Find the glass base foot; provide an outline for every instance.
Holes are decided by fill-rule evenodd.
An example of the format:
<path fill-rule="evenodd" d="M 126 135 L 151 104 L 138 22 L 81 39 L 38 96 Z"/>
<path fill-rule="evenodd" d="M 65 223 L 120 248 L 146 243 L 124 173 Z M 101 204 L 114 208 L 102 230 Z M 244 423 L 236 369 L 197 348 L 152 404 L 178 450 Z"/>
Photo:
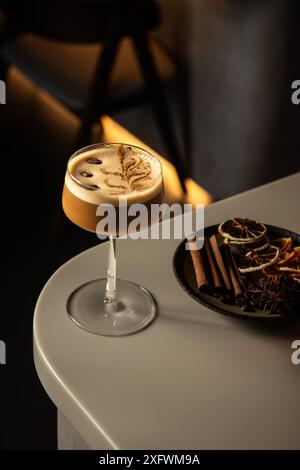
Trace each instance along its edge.
<path fill-rule="evenodd" d="M 131 334 L 144 328 L 152 322 L 156 313 L 156 305 L 151 295 L 146 289 L 128 281 L 117 279 L 117 295 L 119 300 L 109 303 L 104 303 L 106 284 L 106 279 L 98 279 L 89 282 L 81 286 L 71 293 L 67 301 L 67 311 L 71 319 L 81 328 L 95 334 L 109 336 L 119 336 Z"/>

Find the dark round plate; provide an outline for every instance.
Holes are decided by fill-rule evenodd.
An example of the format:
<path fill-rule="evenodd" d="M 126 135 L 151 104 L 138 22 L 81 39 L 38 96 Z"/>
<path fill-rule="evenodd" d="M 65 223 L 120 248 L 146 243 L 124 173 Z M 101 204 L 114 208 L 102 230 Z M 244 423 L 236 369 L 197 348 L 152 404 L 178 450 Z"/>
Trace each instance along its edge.
<path fill-rule="evenodd" d="M 173 268 L 175 276 L 177 280 L 186 293 L 199 303 L 219 313 L 238 318 L 251 319 L 270 322 L 288 320 L 294 317 L 284 314 L 271 314 L 263 311 L 249 312 L 243 311 L 238 305 L 225 304 L 220 300 L 209 294 L 203 293 L 198 291 L 191 256 L 188 250 L 185 250 L 185 246 L 186 240 L 183 240 L 177 248 L 174 254 L 173 261 Z M 300 235 L 288 230 L 270 225 L 265 224 L 267 228 L 267 232 L 272 238 L 291 237 L 293 241 L 293 244 L 300 245 Z M 218 234 L 218 225 L 214 225 L 204 229 L 205 236 L 209 237 L 214 234 Z"/>

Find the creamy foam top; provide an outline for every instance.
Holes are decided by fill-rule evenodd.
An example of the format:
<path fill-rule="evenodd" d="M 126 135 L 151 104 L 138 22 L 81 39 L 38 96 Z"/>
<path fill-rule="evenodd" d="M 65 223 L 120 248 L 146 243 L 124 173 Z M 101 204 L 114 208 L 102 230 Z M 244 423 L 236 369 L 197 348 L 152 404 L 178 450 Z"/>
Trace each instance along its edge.
<path fill-rule="evenodd" d="M 66 186 L 74 195 L 83 200 L 97 205 L 106 202 L 117 205 L 120 197 L 125 196 L 130 204 L 137 202 L 145 202 L 158 194 L 162 187 L 162 179 L 160 163 L 157 159 L 137 148 L 123 145 L 118 146 L 109 146 L 97 149 L 91 149 L 73 158 L 69 163 L 68 172 L 65 179 Z"/>

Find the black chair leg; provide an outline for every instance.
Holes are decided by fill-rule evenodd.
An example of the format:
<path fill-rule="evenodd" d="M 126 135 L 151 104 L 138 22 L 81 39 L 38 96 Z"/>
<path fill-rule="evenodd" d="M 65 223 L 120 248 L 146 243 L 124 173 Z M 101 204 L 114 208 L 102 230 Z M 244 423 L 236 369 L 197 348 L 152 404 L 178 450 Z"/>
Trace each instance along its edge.
<path fill-rule="evenodd" d="M 104 41 L 103 48 L 100 55 L 90 88 L 88 100 L 84 112 L 81 125 L 74 145 L 76 149 L 87 145 L 91 134 L 91 130 L 94 123 L 101 115 L 104 108 L 105 98 L 118 49 L 121 39 L 116 27 L 112 26 L 107 35 Z"/>
<path fill-rule="evenodd" d="M 185 181 L 187 175 L 187 171 L 185 166 L 181 159 L 178 145 L 177 145 L 175 132 L 171 123 L 171 114 L 169 111 L 167 102 L 157 70 L 148 42 L 145 31 L 140 28 L 136 25 L 134 30 L 132 39 L 139 63 L 144 79 L 147 91 L 149 95 L 160 134 L 169 157 L 173 162 L 176 168 L 183 191 L 186 192 Z"/>

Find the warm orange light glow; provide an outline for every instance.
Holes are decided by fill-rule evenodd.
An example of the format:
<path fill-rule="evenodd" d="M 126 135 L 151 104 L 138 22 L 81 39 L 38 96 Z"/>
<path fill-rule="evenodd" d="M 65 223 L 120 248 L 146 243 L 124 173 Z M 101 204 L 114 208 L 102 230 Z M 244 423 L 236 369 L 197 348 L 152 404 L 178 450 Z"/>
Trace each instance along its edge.
<path fill-rule="evenodd" d="M 162 164 L 165 184 L 166 198 L 167 202 L 171 203 L 177 201 L 182 201 L 183 194 L 177 173 L 173 165 L 168 161 L 128 131 L 115 121 L 108 116 L 101 117 L 104 131 L 103 140 L 109 142 L 113 142 L 130 143 L 144 148 L 159 158 Z M 199 186 L 196 182 L 191 179 L 187 179 L 186 184 L 187 194 L 184 202 L 194 204 L 208 204 L 212 202 L 212 199 L 209 193 Z"/>
<path fill-rule="evenodd" d="M 119 124 L 108 116 L 103 116 L 101 120 L 104 132 L 103 136 L 95 136 L 105 142 L 115 142 L 128 143 L 139 146 L 146 149 L 159 158 L 162 164 L 165 184 L 166 202 L 170 203 L 177 202 L 185 202 L 193 205 L 200 204 L 208 204 L 212 202 L 212 198 L 210 194 L 193 180 L 189 178 L 186 181 L 187 194 L 184 200 L 177 172 L 172 164 Z M 28 95 L 33 94 L 39 98 L 35 100 L 35 107 L 40 100 L 39 114 L 42 118 L 46 111 L 47 114 L 47 125 L 49 126 L 51 122 L 55 123 L 57 127 L 62 129 L 62 135 L 65 135 L 68 139 L 73 139 L 80 124 L 79 118 L 72 113 L 44 90 L 36 86 L 17 69 L 13 67 L 10 72 L 18 88 L 25 90 Z"/>

